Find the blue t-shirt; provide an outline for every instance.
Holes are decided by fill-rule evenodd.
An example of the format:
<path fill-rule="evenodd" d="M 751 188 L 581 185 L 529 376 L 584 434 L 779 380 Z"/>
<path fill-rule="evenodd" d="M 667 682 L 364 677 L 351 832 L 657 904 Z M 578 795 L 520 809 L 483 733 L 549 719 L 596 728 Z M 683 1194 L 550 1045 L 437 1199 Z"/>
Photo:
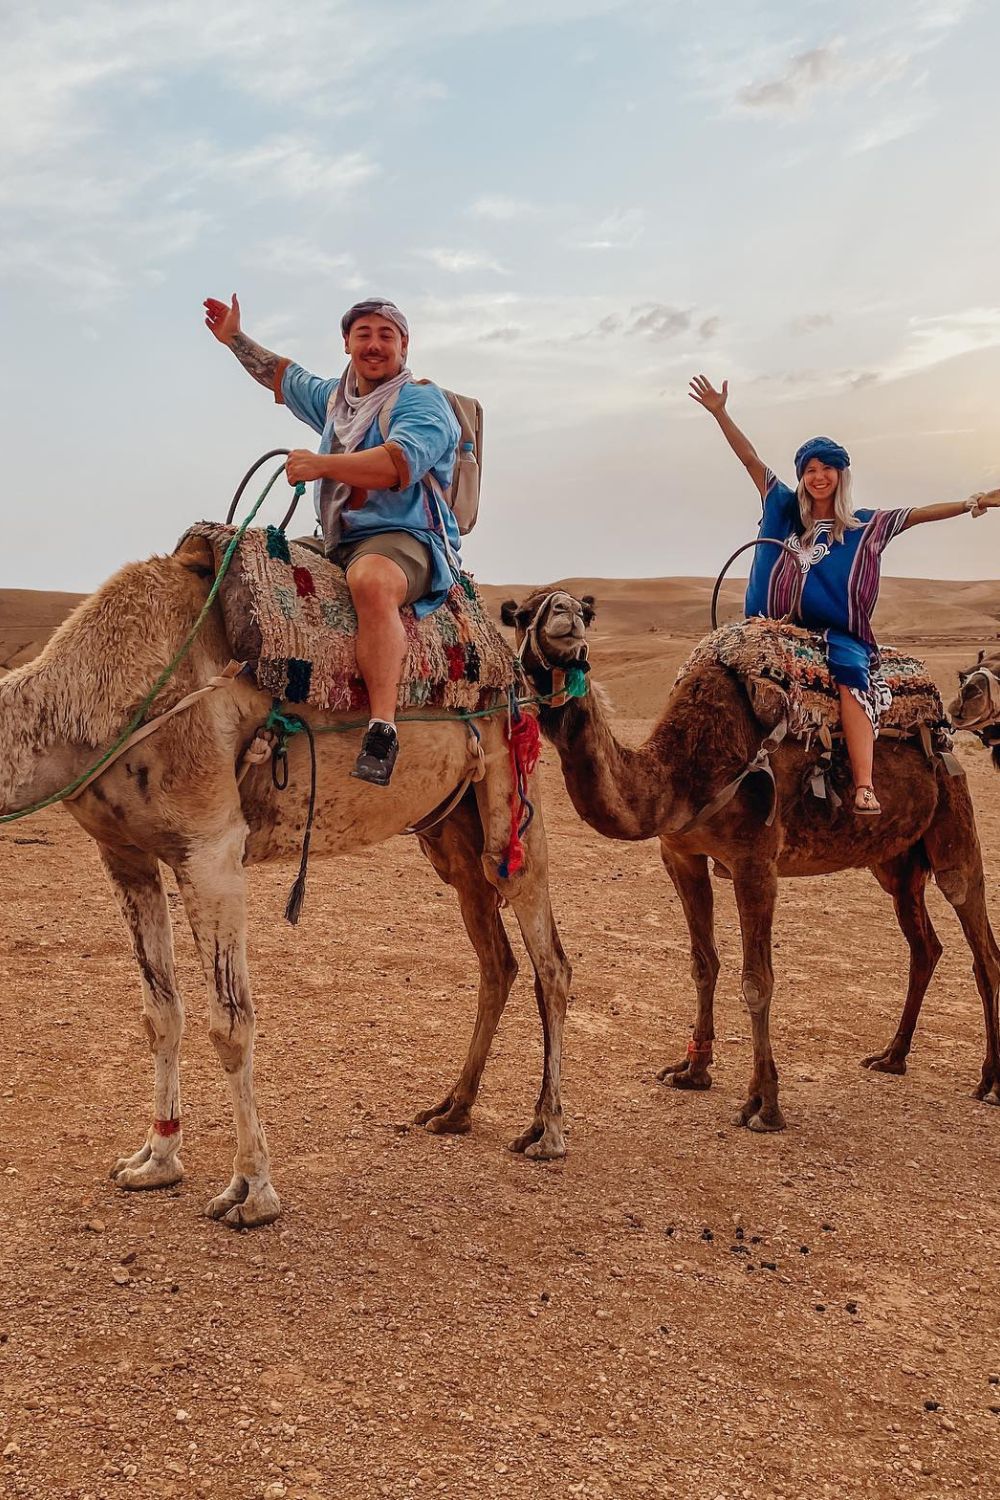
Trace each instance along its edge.
<path fill-rule="evenodd" d="M 436 385 L 411 383 L 401 388 L 390 417 L 387 436 L 384 440 L 377 420 L 373 423 L 356 451 L 364 451 L 391 442 L 399 447 L 406 459 L 410 481 L 406 487 L 368 491 L 364 504 L 358 509 L 344 508 L 341 518 L 345 545 L 381 532 L 402 530 L 414 534 L 430 551 L 432 567 L 431 590 L 412 607 L 419 618 L 441 606 L 456 579 L 451 562 L 459 563 L 461 538 L 454 515 L 447 505 L 439 504 L 424 477 L 431 472 L 443 490 L 451 483 L 460 429 L 447 398 Z M 333 418 L 326 415 L 339 378 L 322 378 L 293 363 L 286 367 L 281 380 L 281 398 L 290 411 L 320 435 L 319 453 L 331 453 L 334 436 Z M 319 487 L 315 486 L 317 516 Z"/>

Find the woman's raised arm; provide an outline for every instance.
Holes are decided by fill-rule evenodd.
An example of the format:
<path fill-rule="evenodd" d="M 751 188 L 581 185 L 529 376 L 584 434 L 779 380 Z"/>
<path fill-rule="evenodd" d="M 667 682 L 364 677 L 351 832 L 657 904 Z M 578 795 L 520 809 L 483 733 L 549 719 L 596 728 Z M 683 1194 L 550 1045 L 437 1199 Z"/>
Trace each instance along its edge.
<path fill-rule="evenodd" d="M 748 438 L 729 416 L 726 410 L 728 394 L 728 381 L 724 381 L 721 391 L 717 391 L 703 374 L 691 379 L 689 393 L 690 397 L 713 415 L 731 448 L 746 469 L 763 499 L 767 469 Z"/>
<path fill-rule="evenodd" d="M 945 502 L 912 508 L 902 530 L 906 530 L 920 524 L 954 518 L 968 512 L 975 516 L 981 515 L 989 508 L 1000 508 L 1000 488 L 974 495 L 961 502 Z"/>

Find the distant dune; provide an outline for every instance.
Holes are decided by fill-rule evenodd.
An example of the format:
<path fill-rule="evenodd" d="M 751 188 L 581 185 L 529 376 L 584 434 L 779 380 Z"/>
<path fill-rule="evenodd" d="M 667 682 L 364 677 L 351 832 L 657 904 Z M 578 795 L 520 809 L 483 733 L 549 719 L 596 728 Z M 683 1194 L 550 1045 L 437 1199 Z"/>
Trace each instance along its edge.
<path fill-rule="evenodd" d="M 709 606 L 713 579 L 684 577 L 649 579 L 574 578 L 560 581 L 574 593 L 594 595 L 598 616 L 593 632 L 593 653 L 602 680 L 611 688 L 617 710 L 632 717 L 651 717 L 659 711 L 678 666 L 696 640 L 710 629 Z M 980 645 L 1000 639 L 1000 582 L 961 582 L 888 578 L 884 582 L 875 626 L 882 641 L 907 646 L 926 659 L 944 686 L 953 681 L 954 670 L 968 662 Z M 30 661 L 83 595 L 26 590 L 0 590 L 0 671 Z M 524 598 L 533 585 L 485 585 L 483 591 L 495 615 L 504 598 Z M 739 615 L 744 583 L 737 579 L 725 584 L 719 611 L 722 621 Z"/>

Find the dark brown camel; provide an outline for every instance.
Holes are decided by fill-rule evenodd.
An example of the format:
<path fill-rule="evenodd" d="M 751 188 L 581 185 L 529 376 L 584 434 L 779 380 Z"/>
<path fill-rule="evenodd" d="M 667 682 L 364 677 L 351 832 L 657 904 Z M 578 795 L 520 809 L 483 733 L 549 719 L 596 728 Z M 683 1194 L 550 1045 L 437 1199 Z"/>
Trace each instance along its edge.
<path fill-rule="evenodd" d="M 768 1033 L 772 985 L 771 931 L 779 877 L 820 875 L 848 868 L 869 868 L 894 901 L 897 918 L 910 949 L 909 987 L 896 1033 L 885 1050 L 864 1060 L 875 1071 L 902 1074 L 926 989 L 942 951 L 925 906 L 925 887 L 931 873 L 954 908 L 974 956 L 974 974 L 985 1012 L 986 1055 L 975 1097 L 1000 1106 L 1000 1041 L 997 1036 L 1000 954 L 987 917 L 982 858 L 966 779 L 951 776 L 911 741 L 878 741 L 875 769 L 883 816 L 861 820 L 846 805 L 836 812 L 806 791 L 809 758 L 800 742 L 786 739 L 771 756 L 777 809 L 769 827 L 773 788 L 765 774 L 750 774 L 728 805 L 687 832 L 685 826 L 757 753 L 765 734 L 735 676 L 715 665 L 695 669 L 675 686 L 649 739 L 637 749 L 624 746 L 614 737 L 600 691 L 541 710 L 541 729 L 558 751 L 569 795 L 579 815 L 606 837 L 627 840 L 659 838 L 663 862 L 680 898 L 690 932 L 697 1012 L 687 1056 L 663 1069 L 658 1078 L 677 1088 L 705 1089 L 711 1085 L 713 998 L 720 964 L 713 934 L 713 894 L 708 857 L 725 867 L 733 879 L 743 942 L 742 987 L 752 1022 L 753 1066 L 747 1097 L 734 1121 L 756 1130 L 781 1130 L 785 1122 L 778 1101 L 778 1077 Z M 526 670 L 540 694 L 552 691 L 554 673 L 578 661 L 585 650 L 585 631 L 594 616 L 592 600 L 546 590 L 503 606 L 502 619 L 516 630 Z"/>

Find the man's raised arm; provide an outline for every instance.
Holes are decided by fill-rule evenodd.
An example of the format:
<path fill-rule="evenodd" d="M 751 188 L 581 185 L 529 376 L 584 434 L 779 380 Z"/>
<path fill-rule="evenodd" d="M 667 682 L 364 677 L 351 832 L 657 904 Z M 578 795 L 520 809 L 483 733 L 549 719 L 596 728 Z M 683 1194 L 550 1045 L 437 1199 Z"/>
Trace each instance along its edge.
<path fill-rule="evenodd" d="M 205 299 L 206 325 L 217 340 L 230 348 L 241 364 L 257 382 L 272 392 L 276 392 L 276 382 L 279 374 L 290 361 L 262 347 L 242 332 L 240 324 L 240 308 L 235 292 L 230 305 L 213 298 Z"/>

